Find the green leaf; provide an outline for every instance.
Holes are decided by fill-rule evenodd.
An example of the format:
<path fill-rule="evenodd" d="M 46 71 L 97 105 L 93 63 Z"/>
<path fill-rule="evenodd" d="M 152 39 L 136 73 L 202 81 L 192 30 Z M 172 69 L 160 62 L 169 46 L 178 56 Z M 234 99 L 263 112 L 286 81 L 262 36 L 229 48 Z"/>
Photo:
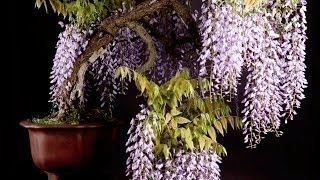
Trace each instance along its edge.
<path fill-rule="evenodd" d="M 225 147 L 218 143 L 217 143 L 214 145 L 216 153 L 220 156 L 226 156 L 227 155 L 227 151 L 226 151 Z"/>
<path fill-rule="evenodd" d="M 184 68 L 180 70 L 175 74 L 175 77 L 181 77 L 187 79 L 189 78 L 189 70 L 190 69 Z"/>
<path fill-rule="evenodd" d="M 124 69 L 123 72 L 124 70 L 125 77 L 129 76 L 129 81 L 131 81 L 131 76 L 130 69 L 127 67 L 122 68 Z"/>
<path fill-rule="evenodd" d="M 194 90 L 197 86 L 197 80 L 195 79 L 191 79 L 190 82 Z"/>
<path fill-rule="evenodd" d="M 159 103 L 154 102 L 153 101 L 152 106 L 155 112 L 162 112 L 161 111 L 161 105 L 160 107 Z M 157 114 L 158 114 L 159 113 L 157 113 Z"/>
<path fill-rule="evenodd" d="M 234 120 L 235 126 L 237 129 L 241 129 L 243 124 L 242 123 L 241 119 L 238 117 L 237 116 Z"/>
<path fill-rule="evenodd" d="M 186 129 L 182 127 L 183 128 L 179 128 L 181 136 L 181 138 L 186 138 Z"/>
<path fill-rule="evenodd" d="M 155 146 L 155 150 L 154 151 L 156 155 L 158 155 L 162 152 L 163 146 L 163 144 L 156 144 Z"/>
<path fill-rule="evenodd" d="M 216 141 L 216 134 L 215 129 L 211 126 L 209 127 L 208 128 L 208 133 L 212 140 L 215 141 Z"/>
<path fill-rule="evenodd" d="M 194 106 L 198 108 L 201 112 L 204 112 L 205 110 L 205 102 L 200 98 L 195 98 L 195 105 Z"/>
<path fill-rule="evenodd" d="M 177 124 L 176 120 L 174 119 L 172 119 L 171 122 L 172 129 L 176 130 L 178 125 Z"/>
<path fill-rule="evenodd" d="M 175 130 L 174 133 L 174 137 L 175 139 L 180 136 L 181 136 L 181 132 L 180 128 L 179 128 Z"/>
<path fill-rule="evenodd" d="M 206 138 L 205 147 L 205 151 L 208 151 L 211 146 L 212 146 L 212 142 L 215 142 L 213 141 L 212 140 L 208 138 L 207 140 Z"/>
<path fill-rule="evenodd" d="M 227 127 L 228 121 L 225 117 L 221 117 L 219 120 L 222 125 L 224 130 L 227 131 Z"/>
<path fill-rule="evenodd" d="M 182 99 L 182 97 L 185 91 L 186 91 L 185 88 L 185 84 L 183 84 L 183 82 L 181 78 L 178 78 L 175 83 L 173 88 L 173 92 L 175 93 L 178 100 L 181 101 Z"/>
<path fill-rule="evenodd" d="M 170 97 L 170 101 L 169 99 L 168 104 L 172 109 L 176 109 L 178 106 L 178 101 L 175 95 L 173 93 Z"/>
<path fill-rule="evenodd" d="M 202 151 L 204 149 L 206 141 L 205 138 L 204 139 L 201 135 L 198 140 L 199 142 L 200 150 Z"/>
<path fill-rule="evenodd" d="M 185 129 L 184 134 L 185 132 L 185 142 L 187 143 L 186 146 L 186 147 L 191 150 L 195 147 L 194 146 L 192 139 L 193 139 L 190 128 L 186 128 L 188 129 Z"/>
<path fill-rule="evenodd" d="M 188 119 L 180 116 L 179 116 L 174 118 L 178 124 L 184 124 L 192 122 Z"/>
<path fill-rule="evenodd" d="M 217 146 L 218 148 L 218 143 L 214 141 L 211 141 L 211 144 L 210 144 L 214 152 L 216 152 L 220 157 L 220 155 L 217 150 L 218 150 Z"/>
<path fill-rule="evenodd" d="M 121 73 L 122 69 L 121 71 L 122 67 L 118 67 L 115 72 L 115 78 L 119 78 L 121 74 Z"/>
<path fill-rule="evenodd" d="M 223 129 L 221 123 L 218 121 L 214 121 L 214 127 L 217 129 L 220 134 L 224 135 Z"/>
<path fill-rule="evenodd" d="M 43 3 L 43 4 L 45 8 L 46 13 L 48 13 L 48 8 L 47 7 L 46 0 L 44 0 Z"/>
<path fill-rule="evenodd" d="M 232 129 L 235 129 L 235 123 L 233 117 L 232 118 L 231 116 L 227 118 L 229 122 L 230 126 L 231 124 Z"/>
<path fill-rule="evenodd" d="M 181 114 L 183 112 L 178 111 L 176 108 L 172 108 L 170 112 L 171 112 L 172 116 L 176 116 Z"/>
<path fill-rule="evenodd" d="M 51 7 L 55 13 L 57 9 L 54 3 L 56 2 L 52 0 L 49 0 Z"/>
<path fill-rule="evenodd" d="M 157 125 L 156 126 L 159 133 L 163 132 L 162 131 L 162 126 L 160 125 L 162 125 L 161 121 L 157 121 Z M 160 142 L 159 141 L 159 143 L 160 143 Z"/>
<path fill-rule="evenodd" d="M 218 143 L 217 143 L 213 145 L 215 148 L 215 152 L 216 150 L 217 155 L 221 156 L 222 154 L 222 149 L 219 145 Z"/>
<path fill-rule="evenodd" d="M 186 136 L 186 138 L 190 137 L 192 140 L 192 136 L 190 128 L 189 127 L 185 130 Z"/>
<path fill-rule="evenodd" d="M 139 84 L 139 89 L 140 87 L 141 96 L 143 94 L 147 85 L 147 79 L 145 77 L 139 76 L 138 80 Z"/>
<path fill-rule="evenodd" d="M 124 68 L 121 68 L 120 71 L 121 79 L 122 81 L 125 77 L 126 76 Z"/>
<path fill-rule="evenodd" d="M 214 109 L 213 104 L 216 103 L 211 100 L 212 99 L 207 98 L 204 100 L 205 104 L 205 105 L 209 112 L 213 111 Z"/>
<path fill-rule="evenodd" d="M 199 78 L 199 85 L 200 89 L 202 92 L 209 91 L 210 85 L 210 83 L 207 79 L 203 78 Z"/>
<path fill-rule="evenodd" d="M 160 90 L 159 86 L 155 83 L 151 81 L 149 81 L 148 86 L 152 89 L 152 93 L 154 98 L 160 95 Z"/>
<path fill-rule="evenodd" d="M 168 144 L 164 144 L 162 150 L 163 154 L 165 157 L 169 157 L 170 154 L 169 149 L 167 145 Z"/>
<path fill-rule="evenodd" d="M 193 124 L 198 125 L 199 118 L 195 117 L 197 118 L 195 118 L 192 120 Z"/>
<path fill-rule="evenodd" d="M 187 89 L 186 96 L 189 98 L 193 98 L 195 95 L 195 91 L 192 84 L 191 84 L 190 80 L 186 80 L 188 87 L 187 85 Z"/>
<path fill-rule="evenodd" d="M 200 114 L 200 116 L 201 120 L 206 122 L 210 122 L 210 115 L 207 113 L 204 113 Z"/>
<path fill-rule="evenodd" d="M 224 146 L 221 145 L 222 149 L 222 154 L 225 156 L 227 156 L 227 152 Z"/>
<path fill-rule="evenodd" d="M 170 123 L 171 118 L 172 120 L 172 115 L 170 113 L 166 113 L 165 122 L 166 125 L 169 121 Z"/>
<path fill-rule="evenodd" d="M 192 139 L 188 138 L 186 138 L 185 142 L 186 140 L 186 145 L 188 149 L 192 150 L 194 147 L 194 145 Z"/>
<path fill-rule="evenodd" d="M 45 2 L 45 0 L 36 0 L 35 7 L 40 8 L 43 2 L 44 4 Z"/>

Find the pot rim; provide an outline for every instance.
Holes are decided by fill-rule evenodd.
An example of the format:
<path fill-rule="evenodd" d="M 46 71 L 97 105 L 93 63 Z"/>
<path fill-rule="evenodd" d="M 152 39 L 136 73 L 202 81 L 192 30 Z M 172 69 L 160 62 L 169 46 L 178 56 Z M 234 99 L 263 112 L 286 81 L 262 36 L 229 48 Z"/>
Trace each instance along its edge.
<path fill-rule="evenodd" d="M 25 128 L 30 129 L 54 129 L 59 128 L 63 129 L 88 128 L 102 128 L 111 127 L 122 124 L 121 122 L 86 122 L 78 124 L 40 124 L 34 123 L 29 119 L 25 120 L 23 120 L 19 122 L 19 125 Z"/>

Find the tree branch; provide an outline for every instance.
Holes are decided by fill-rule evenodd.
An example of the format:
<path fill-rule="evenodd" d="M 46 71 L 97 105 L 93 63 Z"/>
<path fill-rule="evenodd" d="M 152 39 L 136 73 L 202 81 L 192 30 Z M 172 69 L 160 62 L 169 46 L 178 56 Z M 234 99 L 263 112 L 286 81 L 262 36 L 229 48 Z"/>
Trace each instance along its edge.
<path fill-rule="evenodd" d="M 151 36 L 148 33 L 143 26 L 140 25 L 136 22 L 128 22 L 126 25 L 131 29 L 135 31 L 147 45 L 148 49 L 149 49 L 149 53 L 150 53 L 148 61 L 144 64 L 141 67 L 137 68 L 137 72 L 142 73 L 143 73 L 147 70 L 152 67 L 155 62 L 156 58 L 156 49 L 153 41 Z"/>

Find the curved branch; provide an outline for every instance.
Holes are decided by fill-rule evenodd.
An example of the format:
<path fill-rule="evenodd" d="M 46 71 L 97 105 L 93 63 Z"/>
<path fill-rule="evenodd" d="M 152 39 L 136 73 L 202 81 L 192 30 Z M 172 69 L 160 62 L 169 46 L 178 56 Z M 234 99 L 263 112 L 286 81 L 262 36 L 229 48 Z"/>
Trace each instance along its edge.
<path fill-rule="evenodd" d="M 82 94 L 81 92 L 79 93 L 79 89 L 82 85 L 80 84 L 83 84 L 84 78 L 82 78 L 84 75 L 88 65 L 89 65 L 88 62 L 90 59 L 95 53 L 98 50 L 104 45 L 108 44 L 112 41 L 114 36 L 118 30 L 120 28 L 116 28 L 111 31 L 108 31 L 112 33 L 106 34 L 105 32 L 98 28 L 92 35 L 86 48 L 86 49 L 75 61 L 73 70 L 71 74 L 64 82 L 60 89 L 61 99 L 62 103 L 60 103 L 60 108 L 58 116 L 62 116 L 60 115 L 65 112 L 64 111 L 60 109 L 67 109 L 68 107 L 72 107 L 72 102 L 76 99 L 75 95 L 77 91 L 79 96 L 83 95 Z M 66 89 L 67 85 L 68 84 L 71 90 L 71 92 Z M 83 82 L 78 82 L 81 81 Z"/>
<path fill-rule="evenodd" d="M 63 106 L 67 106 L 72 107 L 73 99 L 71 99 L 71 93 L 74 98 L 74 91 L 78 91 L 77 84 L 81 86 L 82 82 L 76 82 L 79 81 L 83 81 L 82 77 L 85 72 L 87 64 L 85 65 L 94 54 L 97 51 L 102 47 L 110 43 L 116 35 L 120 28 L 131 22 L 135 22 L 139 20 L 145 16 L 150 15 L 155 12 L 162 9 L 169 8 L 173 8 L 182 19 L 183 21 L 188 27 L 191 34 L 195 39 L 195 45 L 200 44 L 200 36 L 198 32 L 196 24 L 188 10 L 177 0 L 160 0 L 156 1 L 152 0 L 148 0 L 141 3 L 133 10 L 127 13 L 118 15 L 112 16 L 103 20 L 95 31 L 90 38 L 89 42 L 85 50 L 75 61 L 73 70 L 69 78 L 64 81 L 64 85 L 61 86 L 60 93 L 62 97 Z M 66 90 L 67 84 L 70 84 L 72 92 Z M 146 63 L 143 69 L 141 66 L 141 71 L 143 71 L 150 65 Z M 151 53 L 153 51 L 150 51 L 150 58 L 152 58 Z M 84 69 L 84 72 L 78 73 Z M 60 107 L 66 109 L 69 107 Z M 146 40 L 145 43 L 150 44 Z M 149 49 L 152 49 L 151 45 Z"/>
<path fill-rule="evenodd" d="M 79 107 L 82 111 L 84 107 L 84 102 L 85 102 L 84 98 L 84 94 L 83 90 L 84 86 L 85 74 L 87 70 L 89 65 L 98 59 L 99 55 L 104 53 L 108 50 L 105 48 L 100 48 L 99 50 L 94 53 L 93 54 L 89 59 L 89 60 L 83 63 L 80 68 L 77 75 L 78 80 L 74 88 L 71 92 L 70 97 L 70 101 L 74 101 L 78 96 L 79 100 Z"/>
<path fill-rule="evenodd" d="M 128 22 L 132 21 L 136 21 L 147 15 L 149 15 L 160 9 L 168 7 L 170 0 L 160 0 L 153 3 L 153 0 L 149 0 L 139 4 L 136 9 L 122 15 L 118 15 L 112 16 L 103 20 L 95 31 L 92 35 L 85 50 L 75 61 L 73 70 L 69 78 L 64 81 L 64 85 L 62 85 L 60 90 L 62 97 L 62 102 L 66 102 L 60 105 L 63 110 L 69 108 L 64 106 L 72 107 L 72 103 L 73 99 L 71 101 L 71 93 L 74 97 L 74 91 L 77 91 L 77 88 L 75 88 L 77 81 L 79 81 L 78 73 L 82 66 L 82 64 L 86 63 L 95 52 L 99 49 L 105 45 L 110 43 L 116 35 L 120 28 Z M 67 84 L 70 84 L 72 92 L 67 91 L 65 88 Z"/>
<path fill-rule="evenodd" d="M 129 22 L 125 24 L 131 29 L 135 31 L 147 45 L 148 48 L 150 53 L 148 61 L 136 70 L 137 72 L 142 73 L 149 69 L 154 65 L 156 58 L 156 49 L 153 41 L 151 36 L 148 33 L 143 26 L 140 25 L 136 22 Z"/>

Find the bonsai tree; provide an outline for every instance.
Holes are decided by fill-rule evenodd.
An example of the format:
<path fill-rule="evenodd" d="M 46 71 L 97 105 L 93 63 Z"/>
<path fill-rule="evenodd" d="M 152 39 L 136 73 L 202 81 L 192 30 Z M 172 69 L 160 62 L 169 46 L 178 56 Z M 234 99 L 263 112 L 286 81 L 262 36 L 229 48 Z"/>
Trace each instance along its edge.
<path fill-rule="evenodd" d="M 225 134 L 229 126 L 236 128 L 242 128 L 245 142 L 249 148 L 255 148 L 261 141 L 264 134 L 273 133 L 277 136 L 281 135 L 280 127 L 281 123 L 293 118 L 304 96 L 303 92 L 307 84 L 304 74 L 305 68 L 306 12 L 306 0 L 213 0 L 192 2 L 187 0 L 36 0 L 36 7 L 51 7 L 54 12 L 64 17 L 66 21 L 59 24 L 65 29 L 60 33 L 51 77 L 51 100 L 54 112 L 48 116 L 47 122 L 78 123 L 85 119 L 113 117 L 113 108 L 118 96 L 130 90 L 129 85 L 133 80 L 145 101 L 141 106 L 141 111 L 132 119 L 129 131 L 127 171 L 132 179 L 192 179 L 200 178 L 207 179 L 219 179 L 220 175 L 219 165 L 222 155 L 226 155 L 226 149 L 217 142 L 216 136 Z M 233 115 L 229 106 L 232 101 L 236 106 Z M 201 4 L 200 11 L 193 8 L 193 3 Z M 239 101 L 243 107 L 239 111 Z"/>

